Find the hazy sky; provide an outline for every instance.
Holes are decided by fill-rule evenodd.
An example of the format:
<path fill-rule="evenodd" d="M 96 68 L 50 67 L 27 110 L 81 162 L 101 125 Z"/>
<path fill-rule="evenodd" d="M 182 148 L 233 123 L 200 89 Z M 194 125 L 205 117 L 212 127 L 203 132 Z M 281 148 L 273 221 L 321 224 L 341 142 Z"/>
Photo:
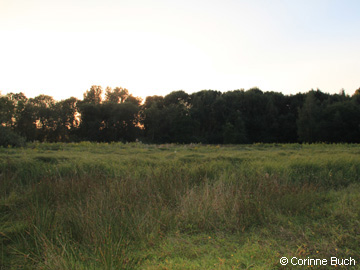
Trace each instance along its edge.
<path fill-rule="evenodd" d="M 136 96 L 165 95 L 174 90 L 184 90 L 189 93 L 206 89 L 226 91 L 256 86 L 265 91 L 275 91 L 290 94 L 318 88 L 324 92 L 338 93 L 342 87 L 350 96 L 360 85 L 360 1 L 356 0 L 208 0 L 177 0 L 116 0 L 0 0 L 0 91 L 4 94 L 8 92 L 24 92 L 29 98 L 44 93 L 58 100 L 74 96 L 80 98 L 91 85 L 118 86 L 126 88 Z"/>

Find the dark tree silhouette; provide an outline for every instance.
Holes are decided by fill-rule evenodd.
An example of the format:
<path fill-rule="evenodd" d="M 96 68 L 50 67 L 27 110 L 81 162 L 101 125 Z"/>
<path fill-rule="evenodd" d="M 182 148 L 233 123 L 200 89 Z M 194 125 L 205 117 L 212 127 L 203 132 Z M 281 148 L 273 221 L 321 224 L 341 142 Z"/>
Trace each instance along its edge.
<path fill-rule="evenodd" d="M 165 96 L 148 96 L 143 104 L 141 99 L 130 94 L 127 89 L 119 87 L 114 88 L 106 87 L 104 98 L 101 86 L 94 85 L 84 93 L 83 101 L 71 98 L 57 102 L 51 96 L 41 95 L 29 99 L 22 93 L 0 96 L 0 129 L 4 139 L 0 145 L 22 145 L 21 140 L 34 141 L 67 142 L 85 140 L 102 142 L 121 141 L 125 142 L 140 139 L 149 143 L 185 143 L 196 142 L 217 144 L 221 143 L 230 144 L 264 142 L 279 142 L 283 143 L 296 142 L 360 142 L 360 87 L 350 98 L 343 89 L 337 94 L 330 95 L 319 90 L 287 96 L 277 92 L 264 92 L 257 88 L 246 90 L 236 90 L 223 93 L 212 90 L 203 90 L 190 95 L 183 91 L 174 91 Z"/>

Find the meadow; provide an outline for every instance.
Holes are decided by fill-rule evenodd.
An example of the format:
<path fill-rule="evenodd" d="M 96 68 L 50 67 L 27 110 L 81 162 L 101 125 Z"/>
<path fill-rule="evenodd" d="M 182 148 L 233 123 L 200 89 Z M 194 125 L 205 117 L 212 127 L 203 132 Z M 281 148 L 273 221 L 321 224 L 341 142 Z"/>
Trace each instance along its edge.
<path fill-rule="evenodd" d="M 360 269 L 360 161 L 360 146 L 356 144 L 283 144 L 222 145 L 178 144 L 150 145 L 139 143 L 82 143 L 32 143 L 23 148 L 0 148 L 0 269 L 268 269 L 303 269 L 310 267 L 317 269 L 335 269 L 332 265 L 282 266 L 279 261 L 281 257 L 305 259 L 354 258 L 356 266 L 335 266 L 341 269 Z"/>

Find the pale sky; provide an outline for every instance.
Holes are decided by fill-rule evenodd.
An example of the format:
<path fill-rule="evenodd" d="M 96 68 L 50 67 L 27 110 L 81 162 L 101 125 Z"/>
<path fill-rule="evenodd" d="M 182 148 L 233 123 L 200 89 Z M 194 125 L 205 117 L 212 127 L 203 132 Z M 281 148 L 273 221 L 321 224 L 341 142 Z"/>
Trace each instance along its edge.
<path fill-rule="evenodd" d="M 343 88 L 351 96 L 360 85 L 360 0 L 180 0 L 176 1 L 166 0 L 64 0 L 60 1 L 44 0 L 0 0 L 0 90 L 3 95 L 9 92 L 24 92 L 29 98 L 44 93 L 60 100 L 73 96 L 82 98 L 84 92 L 94 85 L 127 88 L 134 96 L 165 95 L 175 90 L 184 90 L 189 93 L 207 89 L 224 91 L 257 87 L 264 91 L 273 91 L 292 94 L 318 88 L 324 92 L 337 93 Z"/>

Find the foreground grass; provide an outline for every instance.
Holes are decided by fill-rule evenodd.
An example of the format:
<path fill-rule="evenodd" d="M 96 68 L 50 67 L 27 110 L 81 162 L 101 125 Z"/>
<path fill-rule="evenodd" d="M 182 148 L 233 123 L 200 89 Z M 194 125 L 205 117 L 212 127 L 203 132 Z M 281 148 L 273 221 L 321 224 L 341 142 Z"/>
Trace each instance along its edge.
<path fill-rule="evenodd" d="M 24 149 L 0 149 L 0 269 L 289 269 L 278 262 L 281 257 L 314 258 L 329 259 L 333 256 L 340 258 L 353 258 L 360 263 L 360 147 L 356 145 L 268 145 L 218 146 L 184 145 L 98 144 L 84 142 L 77 144 L 33 144 Z M 333 265 L 314 268 L 333 269 Z M 357 264 L 350 269 L 359 269 Z"/>

